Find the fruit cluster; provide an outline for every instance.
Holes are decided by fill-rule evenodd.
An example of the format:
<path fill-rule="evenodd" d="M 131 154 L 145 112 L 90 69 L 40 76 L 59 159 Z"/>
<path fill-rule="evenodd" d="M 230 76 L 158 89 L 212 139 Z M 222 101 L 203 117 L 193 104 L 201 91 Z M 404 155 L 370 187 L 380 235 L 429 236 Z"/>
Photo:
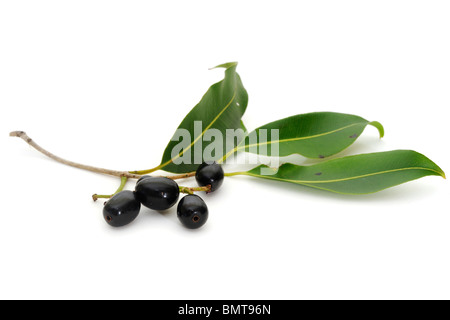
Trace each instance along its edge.
<path fill-rule="evenodd" d="M 136 219 L 139 214 L 142 205 L 150 209 L 160 211 L 166 210 L 174 206 L 178 201 L 180 193 L 180 188 L 174 180 L 164 177 L 143 176 L 136 183 L 135 191 L 122 191 L 114 195 L 110 200 L 106 202 L 103 211 L 103 215 L 107 223 L 114 227 L 121 227 L 130 223 Z M 177 208 L 177 214 L 178 218 L 183 225 L 190 229 L 196 229 L 204 225 L 207 221 L 209 212 L 206 204 L 202 198 L 193 194 L 188 194 L 179 201 Z M 224 178 L 224 172 L 220 164 L 214 163 L 208 163 L 204 162 L 197 170 L 195 176 L 197 182 L 201 187 L 210 186 L 210 192 L 214 192 L 222 185 Z"/>

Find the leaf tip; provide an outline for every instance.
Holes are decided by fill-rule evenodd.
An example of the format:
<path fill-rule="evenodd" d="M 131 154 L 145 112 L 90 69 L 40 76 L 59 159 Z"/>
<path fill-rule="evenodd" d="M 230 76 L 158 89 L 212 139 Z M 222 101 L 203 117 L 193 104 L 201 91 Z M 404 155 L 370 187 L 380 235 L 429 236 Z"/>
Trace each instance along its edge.
<path fill-rule="evenodd" d="M 375 127 L 379 132 L 380 139 L 384 137 L 385 133 L 383 125 L 379 122 L 377 121 L 373 121 L 369 123 L 371 125 Z"/>
<path fill-rule="evenodd" d="M 209 70 L 213 70 L 218 68 L 222 68 L 229 69 L 229 68 L 234 67 L 238 65 L 238 62 L 231 62 L 227 63 L 221 64 L 212 68 L 209 68 Z"/>
<path fill-rule="evenodd" d="M 438 175 L 445 179 L 446 179 L 446 175 L 444 171 L 440 168 L 438 167 L 439 170 L 434 171 L 438 174 L 436 175 Z"/>

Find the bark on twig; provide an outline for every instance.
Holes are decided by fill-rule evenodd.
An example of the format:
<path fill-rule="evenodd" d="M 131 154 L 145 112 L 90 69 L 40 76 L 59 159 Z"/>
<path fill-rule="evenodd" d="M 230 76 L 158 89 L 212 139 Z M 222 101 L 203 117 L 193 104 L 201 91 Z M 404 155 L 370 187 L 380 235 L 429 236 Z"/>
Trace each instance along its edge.
<path fill-rule="evenodd" d="M 119 171 L 101 168 L 86 165 L 67 160 L 64 159 L 55 155 L 41 147 L 30 138 L 25 132 L 21 131 L 15 131 L 10 133 L 10 137 L 17 137 L 23 140 L 35 149 L 43 154 L 48 157 L 60 163 L 73 167 L 97 173 L 119 177 L 126 177 L 132 179 L 139 179 L 142 175 L 133 174 L 126 171 Z"/>

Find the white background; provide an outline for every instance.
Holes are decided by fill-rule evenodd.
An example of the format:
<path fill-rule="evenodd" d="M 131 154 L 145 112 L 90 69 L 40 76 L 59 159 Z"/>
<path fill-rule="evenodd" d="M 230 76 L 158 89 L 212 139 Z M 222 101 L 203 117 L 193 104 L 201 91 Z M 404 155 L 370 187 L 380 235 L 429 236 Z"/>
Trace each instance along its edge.
<path fill-rule="evenodd" d="M 94 193 L 110 193 L 116 189 L 118 180 L 56 164 L 33 150 L 20 140 L 7 137 L 10 130 L 23 130 L 44 147 L 70 160 L 120 170 L 144 169 L 158 165 L 165 146 L 185 114 L 197 103 L 209 86 L 223 77 L 223 71 L 207 69 L 223 62 L 239 61 L 238 71 L 251 98 L 244 119 L 249 129 L 294 114 L 318 111 L 353 113 L 384 124 L 387 136 L 381 141 L 371 126 L 355 144 L 341 155 L 397 149 L 414 149 L 430 157 L 448 173 L 450 166 L 448 111 L 450 104 L 450 3 L 446 1 L 87 1 L 2 1 L 0 7 L 0 141 L 1 145 L 0 298 L 171 299 L 415 299 L 450 298 L 450 239 L 449 182 L 438 177 L 429 177 L 372 195 L 344 196 L 296 186 L 241 177 L 228 178 L 218 194 L 206 196 L 211 218 L 202 230 L 188 231 L 179 224 L 174 208 L 164 215 L 144 209 L 134 224 L 119 230 L 110 228 L 102 219 L 102 202 L 94 203 L 89 197 Z"/>

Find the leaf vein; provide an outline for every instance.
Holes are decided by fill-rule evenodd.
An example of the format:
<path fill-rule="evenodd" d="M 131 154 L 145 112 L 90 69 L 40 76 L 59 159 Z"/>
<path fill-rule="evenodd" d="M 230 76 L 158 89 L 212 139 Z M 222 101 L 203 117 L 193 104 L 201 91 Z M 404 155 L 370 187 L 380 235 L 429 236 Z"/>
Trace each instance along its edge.
<path fill-rule="evenodd" d="M 239 149 L 243 149 L 256 146 L 273 144 L 274 143 L 279 143 L 295 141 L 315 138 L 327 135 L 338 132 L 357 125 L 361 125 L 363 123 L 356 123 L 330 131 L 314 135 L 309 136 L 292 138 L 286 139 L 277 140 L 273 141 L 269 141 L 261 143 L 252 144 L 240 146 Z M 367 126 L 368 122 L 366 122 Z"/>
<path fill-rule="evenodd" d="M 235 86 L 235 89 L 233 95 L 231 99 L 228 103 L 221 111 L 210 123 L 194 141 L 188 146 L 179 153 L 176 157 L 172 158 L 163 164 L 158 167 L 159 169 L 163 168 L 174 161 L 180 157 L 187 151 L 193 147 L 198 140 L 202 138 L 208 129 L 209 130 L 212 126 L 221 116 L 230 106 L 236 97 L 237 93 L 237 86 Z"/>
<path fill-rule="evenodd" d="M 382 174 L 402 171 L 409 170 L 425 170 L 433 172 L 438 174 L 442 177 L 442 173 L 436 170 L 428 168 L 418 167 L 411 167 L 407 168 L 403 168 L 388 170 L 377 172 L 351 177 L 339 179 L 325 180 L 316 181 L 300 180 L 286 179 L 278 178 L 274 178 L 269 176 L 265 176 L 257 175 L 249 172 L 245 173 L 250 176 L 259 177 L 263 177 L 268 179 L 288 182 L 300 184 L 314 184 L 329 183 L 346 181 L 353 180 Z"/>

